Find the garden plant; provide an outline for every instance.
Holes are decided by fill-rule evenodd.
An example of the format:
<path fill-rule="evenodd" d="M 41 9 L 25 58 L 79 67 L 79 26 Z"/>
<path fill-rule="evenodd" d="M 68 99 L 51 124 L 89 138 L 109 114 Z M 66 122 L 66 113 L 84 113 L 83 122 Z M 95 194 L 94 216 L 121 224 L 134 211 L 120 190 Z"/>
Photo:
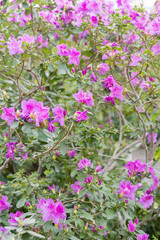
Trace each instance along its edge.
<path fill-rule="evenodd" d="M 2 0 L 0 4 L 0 240 L 34 240 L 38 239 L 55 240 L 147 240 L 160 239 L 160 201 L 159 172 L 157 164 L 160 159 L 160 134 L 159 130 L 160 112 L 160 7 L 157 2 L 156 9 L 148 13 L 142 5 L 134 7 L 130 0 L 117 0 L 116 6 L 113 1 L 101 0 Z M 134 149 L 138 151 L 138 146 L 143 147 L 145 154 L 144 158 L 131 158 L 129 153 Z"/>

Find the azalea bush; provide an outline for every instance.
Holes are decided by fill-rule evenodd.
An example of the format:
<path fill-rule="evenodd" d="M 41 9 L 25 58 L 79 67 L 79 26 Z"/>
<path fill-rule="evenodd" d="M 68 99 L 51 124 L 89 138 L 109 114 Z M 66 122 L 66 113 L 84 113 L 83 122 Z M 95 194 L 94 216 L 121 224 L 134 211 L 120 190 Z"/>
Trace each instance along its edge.
<path fill-rule="evenodd" d="M 2 0 L 0 7 L 1 18 L 0 43 L 0 147 L 0 239 L 17 239 L 78 240 L 125 239 L 136 240 L 158 239 L 160 232 L 159 224 L 160 216 L 160 190 L 156 164 L 159 160 L 160 146 L 160 135 L 158 131 L 160 108 L 159 59 L 160 49 L 160 8 L 159 4 L 150 14 L 141 6 L 133 6 L 129 0 L 117 0 L 117 6 L 112 1 L 102 0 L 84 0 L 80 1 L 66 0 L 14 0 L 10 1 Z M 145 152 L 145 162 L 140 158 L 131 160 L 129 154 L 133 149 L 137 150 L 138 146 L 142 146 Z"/>

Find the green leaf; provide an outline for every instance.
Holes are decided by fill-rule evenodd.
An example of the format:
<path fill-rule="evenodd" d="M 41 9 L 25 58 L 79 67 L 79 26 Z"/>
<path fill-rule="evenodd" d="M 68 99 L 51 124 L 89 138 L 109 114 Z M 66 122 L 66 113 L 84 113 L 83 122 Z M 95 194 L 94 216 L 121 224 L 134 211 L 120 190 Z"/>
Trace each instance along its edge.
<path fill-rule="evenodd" d="M 51 230 L 52 224 L 51 222 L 50 222 L 46 222 L 43 227 L 44 232 L 49 232 L 50 228 Z"/>
<path fill-rule="evenodd" d="M 106 214 L 107 214 L 107 219 L 112 219 L 116 217 L 117 217 L 117 213 L 115 209 L 109 209 Z"/>
<path fill-rule="evenodd" d="M 15 121 L 10 125 L 11 129 L 14 129 L 18 127 L 19 125 L 19 121 Z"/>
<path fill-rule="evenodd" d="M 54 68 L 52 64 L 49 64 L 48 66 L 48 70 L 51 72 L 55 71 L 54 70 Z"/>
<path fill-rule="evenodd" d="M 80 192 L 78 196 L 80 198 L 84 196 L 88 191 L 88 189 L 84 188 L 80 191 Z"/>
<path fill-rule="evenodd" d="M 32 231 L 25 231 L 31 235 L 33 235 L 33 236 L 45 239 L 46 238 L 42 235 Z"/>
<path fill-rule="evenodd" d="M 81 217 L 86 219 L 89 220 L 93 220 L 93 215 L 90 214 L 84 211 L 81 213 Z"/>
<path fill-rule="evenodd" d="M 60 153 L 63 155 L 67 154 L 66 153 L 67 146 L 65 141 L 62 141 L 60 144 Z"/>
<path fill-rule="evenodd" d="M 26 198 L 23 198 L 19 199 L 19 200 L 16 205 L 17 208 L 19 208 L 23 207 L 26 201 Z"/>
<path fill-rule="evenodd" d="M 68 239 L 73 240 L 80 240 L 80 239 L 74 236 L 72 236 Z"/>
<path fill-rule="evenodd" d="M 66 64 L 62 62 L 62 64 L 61 62 L 58 66 L 58 71 L 59 73 L 64 75 L 64 73 L 65 75 L 67 71 L 67 67 Z"/>
<path fill-rule="evenodd" d="M 77 172 L 77 168 L 73 168 L 71 172 L 71 175 L 69 176 L 74 177 L 75 176 Z"/>
<path fill-rule="evenodd" d="M 27 133 L 31 131 L 32 130 L 32 126 L 29 124 L 25 124 L 22 128 L 23 133 Z"/>

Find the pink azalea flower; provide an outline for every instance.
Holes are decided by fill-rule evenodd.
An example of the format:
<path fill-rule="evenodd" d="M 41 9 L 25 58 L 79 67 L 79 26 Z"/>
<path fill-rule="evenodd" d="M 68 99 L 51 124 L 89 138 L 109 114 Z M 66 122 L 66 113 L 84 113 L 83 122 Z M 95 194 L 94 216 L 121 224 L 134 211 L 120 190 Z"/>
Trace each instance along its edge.
<path fill-rule="evenodd" d="M 94 106 L 94 101 L 93 96 L 91 92 L 87 91 L 87 93 L 83 93 L 85 92 L 83 90 L 79 90 L 78 93 L 73 94 L 73 97 L 79 102 L 84 103 L 89 106 Z"/>
<path fill-rule="evenodd" d="M 35 37 L 34 36 L 30 36 L 27 34 L 22 34 L 24 35 L 20 38 L 19 39 L 23 42 L 25 42 L 29 44 L 35 43 Z"/>
<path fill-rule="evenodd" d="M 88 110 L 87 110 L 83 112 L 77 111 L 76 111 L 74 115 L 75 115 L 76 119 L 76 121 L 80 122 L 78 121 L 84 121 L 82 120 L 87 121 L 89 118 L 86 114 Z"/>
<path fill-rule="evenodd" d="M 141 60 L 142 62 L 142 57 L 140 57 L 136 54 L 131 54 L 131 61 L 130 66 L 137 66 L 138 65 Z"/>
<path fill-rule="evenodd" d="M 42 34 L 41 34 L 37 36 L 36 41 L 37 42 L 38 42 L 41 44 L 37 47 L 39 48 L 43 48 L 41 47 L 47 48 L 48 44 L 48 40 L 44 38 Z"/>
<path fill-rule="evenodd" d="M 122 101 L 124 100 L 123 91 L 124 91 L 124 87 L 119 85 L 120 84 L 115 83 L 113 89 L 112 87 L 112 91 L 111 96 L 114 98 L 116 98 Z"/>
<path fill-rule="evenodd" d="M 76 165 L 78 165 L 78 169 L 76 170 L 82 170 L 83 168 L 87 168 L 91 166 L 91 159 L 83 158 L 85 159 L 80 160 L 78 164 Z"/>
<path fill-rule="evenodd" d="M 85 178 L 85 182 L 89 184 L 92 182 L 93 177 L 90 175 L 89 175 L 88 179 L 86 176 Z"/>
<path fill-rule="evenodd" d="M 10 17 L 7 17 L 7 20 L 11 22 L 16 22 L 14 23 L 19 22 L 19 17 L 18 13 L 12 13 L 8 16 Z"/>
<path fill-rule="evenodd" d="M 77 66 L 78 66 L 80 62 L 79 58 L 81 54 L 79 51 L 77 51 L 74 47 L 70 47 L 72 48 L 68 50 L 69 52 L 68 56 L 69 56 L 68 64 L 73 64 Z"/>
<path fill-rule="evenodd" d="M 59 56 L 68 56 L 69 52 L 67 49 L 67 44 L 66 46 L 63 42 L 61 45 L 58 45 L 56 46 L 58 50 L 57 53 Z"/>
<path fill-rule="evenodd" d="M 115 83 L 115 81 L 112 75 L 109 76 L 103 80 L 103 86 L 105 89 L 106 87 L 108 91 L 111 92 L 113 87 Z"/>
<path fill-rule="evenodd" d="M 7 203 L 8 197 L 6 196 L 1 195 L 0 204 L 0 214 L 3 210 L 10 209 L 8 208 L 12 205 L 8 202 Z"/>
<path fill-rule="evenodd" d="M 115 98 L 113 96 L 109 95 L 110 96 L 106 96 L 104 99 L 105 102 L 111 102 L 114 106 L 115 104 Z"/>
<path fill-rule="evenodd" d="M 74 191 L 74 193 L 78 193 L 84 188 L 82 186 L 78 185 L 78 183 L 82 183 L 85 181 L 77 181 L 73 184 L 71 184 L 71 187 Z"/>
<path fill-rule="evenodd" d="M 54 184 L 50 187 L 51 186 L 46 186 L 53 192 L 55 192 L 55 185 Z"/>
<path fill-rule="evenodd" d="M 153 181 L 153 183 L 150 188 L 151 189 L 154 191 L 158 188 L 159 182 L 158 178 L 152 174 L 151 174 Z"/>
<path fill-rule="evenodd" d="M 90 80 L 93 82 L 97 82 L 97 77 L 93 72 L 90 77 Z"/>
<path fill-rule="evenodd" d="M 15 119 L 16 121 L 17 119 L 17 117 L 15 113 L 15 108 L 13 107 L 9 108 L 5 108 L 4 106 L 3 111 L 4 113 L 1 115 L 1 119 L 4 120 L 6 120 L 8 124 L 9 127 Z"/>
<path fill-rule="evenodd" d="M 64 206 L 63 205 L 61 201 L 60 203 L 58 198 L 56 204 L 52 199 L 48 199 L 46 200 L 42 198 L 40 199 L 42 200 L 38 200 L 39 204 L 37 204 L 37 208 L 41 209 L 40 213 L 44 214 L 43 215 L 42 218 L 44 222 L 52 220 L 54 224 L 58 224 L 59 220 L 62 219 L 62 220 L 66 219 L 66 215 Z"/>
<path fill-rule="evenodd" d="M 139 203 L 143 205 L 143 207 L 147 209 L 153 204 L 154 200 L 152 195 L 150 194 L 144 193 L 142 197 L 138 200 Z"/>
<path fill-rule="evenodd" d="M 125 163 L 125 168 L 129 169 L 128 170 L 128 176 L 132 175 L 133 176 L 135 174 L 141 173 L 146 171 L 146 164 L 141 162 L 140 159 L 135 160 L 137 161 L 131 161 L 126 164 Z"/>
<path fill-rule="evenodd" d="M 24 53 L 24 51 L 21 47 L 22 45 L 22 41 L 19 40 L 19 41 L 16 40 L 12 34 L 11 36 L 11 42 L 7 42 L 7 45 L 9 50 L 9 54 L 11 55 Z"/>
<path fill-rule="evenodd" d="M 76 156 L 76 151 L 75 150 L 71 150 L 69 153 L 69 157 L 73 157 Z"/>
<path fill-rule="evenodd" d="M 27 22 L 30 21 L 31 21 L 31 13 L 30 13 L 27 15 L 25 15 L 25 11 L 23 12 L 22 13 L 20 19 L 20 25 L 18 26 L 23 27 L 24 27 Z"/>
<path fill-rule="evenodd" d="M 131 75 L 131 80 L 132 78 L 131 82 L 132 86 L 135 86 L 139 84 L 140 80 L 136 77 L 135 76 L 139 73 L 137 72 L 132 72 Z"/>
<path fill-rule="evenodd" d="M 151 51 L 155 54 L 160 54 L 160 42 L 156 43 L 151 49 Z"/>
<path fill-rule="evenodd" d="M 62 127 L 64 124 L 64 119 L 66 115 L 66 109 L 65 111 L 62 107 L 61 109 L 61 105 L 58 105 L 58 106 L 52 109 L 52 111 L 55 117 L 53 122 L 59 122 L 59 123 Z"/>
<path fill-rule="evenodd" d="M 144 233 L 143 235 L 139 234 L 137 234 L 137 240 L 148 240 L 149 236 L 148 234 Z"/>
<path fill-rule="evenodd" d="M 6 229 L 1 226 L 0 227 L 0 236 L 1 236 L 2 233 L 4 238 L 5 237 L 9 235 L 9 233 L 4 234 L 4 232 L 8 231 L 8 229 Z M 3 238 L 0 237 L 0 239 L 1 240 Z"/>
<path fill-rule="evenodd" d="M 130 219 L 128 226 L 128 231 L 131 232 L 135 231 L 136 225 L 137 224 L 134 224 Z"/>
<path fill-rule="evenodd" d="M 95 14 L 91 14 L 90 19 L 90 21 L 93 27 L 97 27 L 98 25 L 99 20 L 97 16 Z"/>
<path fill-rule="evenodd" d="M 95 171 L 98 172 L 102 172 L 102 167 L 103 166 L 99 165 L 97 167 L 96 165 Z"/>
<path fill-rule="evenodd" d="M 100 64 L 99 64 L 97 68 L 98 68 L 99 72 L 103 75 L 105 75 L 108 70 L 109 72 L 109 67 L 107 63 L 102 63 Z"/>
<path fill-rule="evenodd" d="M 148 142 L 151 143 L 151 137 L 152 135 L 153 133 L 153 144 L 154 142 L 155 144 L 157 142 L 157 138 L 158 134 L 154 132 L 153 131 L 152 134 L 150 134 L 152 133 L 148 133 Z"/>
<path fill-rule="evenodd" d="M 19 211 L 18 211 L 14 214 L 15 213 L 10 213 L 10 217 L 12 217 L 7 221 L 12 224 L 11 225 L 11 226 L 15 226 L 19 225 L 19 222 L 15 219 L 18 218 L 23 215 L 25 214 L 23 213 L 22 213 Z M 25 218 L 19 218 L 23 221 Z"/>
<path fill-rule="evenodd" d="M 120 187 L 119 185 L 120 189 L 116 192 L 119 194 L 123 197 L 130 199 L 134 201 L 135 201 L 135 193 L 138 188 L 138 186 L 136 185 L 131 185 L 130 181 L 126 181 L 126 183 L 124 179 L 123 181 L 120 182 Z"/>
<path fill-rule="evenodd" d="M 150 76 L 149 75 L 149 79 L 152 83 L 153 82 L 156 80 Z"/>

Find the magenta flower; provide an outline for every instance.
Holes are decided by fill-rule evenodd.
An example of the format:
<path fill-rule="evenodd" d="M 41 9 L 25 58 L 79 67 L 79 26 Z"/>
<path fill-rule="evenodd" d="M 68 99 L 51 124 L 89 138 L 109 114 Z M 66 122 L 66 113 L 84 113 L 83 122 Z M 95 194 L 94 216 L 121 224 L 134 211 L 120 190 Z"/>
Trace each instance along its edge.
<path fill-rule="evenodd" d="M 108 91 L 111 92 L 115 82 L 116 82 L 112 75 L 109 76 L 103 80 L 103 86 L 105 89 L 106 87 Z"/>
<path fill-rule="evenodd" d="M 73 157 L 76 156 L 76 151 L 75 150 L 71 150 L 69 153 L 69 157 Z"/>
<path fill-rule="evenodd" d="M 27 34 L 23 34 L 23 35 L 20 40 L 23 42 L 25 42 L 29 44 L 35 43 L 35 37 L 34 36 L 30 36 Z"/>
<path fill-rule="evenodd" d="M 61 45 L 58 45 L 56 46 L 58 50 L 57 53 L 59 56 L 68 56 L 69 52 L 67 49 L 67 44 L 66 46 L 63 42 Z"/>
<path fill-rule="evenodd" d="M 91 166 L 91 159 L 83 158 L 85 159 L 80 160 L 78 164 L 76 165 L 78 165 L 78 169 L 76 170 L 82 170 L 83 168 L 87 168 Z"/>
<path fill-rule="evenodd" d="M 94 106 L 94 101 L 93 96 L 91 92 L 87 91 L 87 93 L 84 93 L 84 90 L 79 90 L 78 93 L 73 94 L 73 96 L 78 102 L 83 103 L 84 103 L 89 106 Z"/>
<path fill-rule="evenodd" d="M 48 120 L 48 131 L 53 132 L 55 131 L 55 126 L 53 124 L 53 120 L 52 122 L 51 118 L 46 119 Z"/>
<path fill-rule="evenodd" d="M 41 44 L 37 47 L 39 48 L 42 48 L 43 47 L 47 48 L 48 44 L 48 40 L 44 38 L 42 34 L 41 34 L 37 36 L 36 41 L 37 42 Z"/>
<path fill-rule="evenodd" d="M 81 90 L 79 90 L 78 93 L 74 93 L 73 96 L 76 100 L 77 101 L 81 103 L 85 103 L 84 102 L 86 96 L 86 92 L 85 94 L 83 89 Z"/>
<path fill-rule="evenodd" d="M 24 51 L 21 47 L 22 45 L 22 41 L 19 40 L 19 41 L 16 40 L 12 34 L 11 36 L 11 42 L 7 42 L 7 45 L 9 50 L 9 54 L 11 55 L 24 53 Z"/>
<path fill-rule="evenodd" d="M 93 72 L 90 77 L 90 80 L 93 82 L 97 82 L 97 77 Z"/>
<path fill-rule="evenodd" d="M 156 143 L 157 141 L 157 135 L 158 137 L 157 133 L 153 132 L 152 131 L 153 137 L 153 143 Z M 150 139 L 152 139 L 151 135 L 152 137 L 151 133 L 148 133 L 148 141 L 150 144 L 152 140 Z"/>
<path fill-rule="evenodd" d="M 97 68 L 102 75 L 105 75 L 108 70 L 109 72 L 109 67 L 107 63 L 102 63 L 98 65 Z"/>
<path fill-rule="evenodd" d="M 95 14 L 91 14 L 90 19 L 90 21 L 93 27 L 97 27 L 98 25 L 99 20 L 97 16 Z"/>
<path fill-rule="evenodd" d="M 43 214 L 42 218 L 44 222 L 52 220 L 54 224 L 58 224 L 58 223 L 60 219 L 64 220 L 66 217 L 65 209 L 61 201 L 60 203 L 58 198 L 56 204 L 52 199 L 48 199 L 46 200 L 43 198 L 40 199 L 42 200 L 38 200 L 39 204 L 37 204 L 37 209 L 38 207 L 41 211 L 39 212 Z"/>
<path fill-rule="evenodd" d="M 98 172 L 102 172 L 102 167 L 103 166 L 99 165 L 97 167 L 96 165 L 95 171 Z"/>
<path fill-rule="evenodd" d="M 131 61 L 130 66 L 137 66 L 138 65 L 141 60 L 142 62 L 142 57 L 139 57 L 137 54 L 133 55 L 135 54 L 131 54 L 131 59 L 132 63 Z"/>
<path fill-rule="evenodd" d="M 5 108 L 4 106 L 3 111 L 4 112 L 1 116 L 1 119 L 4 120 L 6 120 L 8 124 L 9 127 L 13 121 L 18 119 L 17 118 L 17 117 L 15 113 L 15 108 L 13 107 L 9 108 Z"/>
<path fill-rule="evenodd" d="M 30 13 L 27 15 L 25 15 L 25 11 L 23 11 L 20 18 L 20 25 L 18 26 L 23 27 L 24 27 L 27 22 L 30 21 L 31 21 L 31 13 Z"/>
<path fill-rule="evenodd" d="M 115 104 L 115 98 L 113 96 L 109 95 L 110 96 L 106 96 L 104 99 L 105 102 L 111 102 L 114 106 Z"/>
<path fill-rule="evenodd" d="M 90 175 L 89 175 L 88 179 L 86 176 L 85 178 L 85 182 L 89 184 L 92 182 L 93 177 Z"/>
<path fill-rule="evenodd" d="M 128 231 L 131 232 L 135 231 L 136 225 L 137 224 L 134 224 L 130 219 L 128 226 Z"/>
<path fill-rule="evenodd" d="M 86 114 L 88 110 L 87 110 L 83 112 L 77 111 L 76 111 L 74 115 L 75 115 L 76 119 L 76 121 L 80 122 L 78 121 L 84 121 L 82 120 L 87 121 L 89 117 L 86 115 Z"/>
<path fill-rule="evenodd" d="M 9 233 L 3 234 L 5 232 L 9 230 L 7 229 L 6 229 L 1 226 L 0 227 L 0 236 L 1 236 L 2 233 L 4 238 L 5 237 L 9 235 Z M 0 237 L 0 239 L 1 240 L 3 238 Z"/>
<path fill-rule="evenodd" d="M 25 202 L 26 206 L 30 206 L 31 204 L 27 201 Z"/>
<path fill-rule="evenodd" d="M 68 64 L 73 64 L 77 66 L 78 66 L 80 62 L 79 58 L 81 54 L 79 51 L 77 51 L 74 47 L 70 47 L 72 48 L 68 50 L 69 52 L 68 56 L 69 56 Z"/>
<path fill-rule="evenodd" d="M 23 215 L 25 214 L 23 213 L 22 213 L 19 211 L 18 211 L 14 214 L 15 213 L 10 213 L 10 217 L 12 217 L 7 221 L 12 224 L 11 225 L 11 226 L 15 226 L 19 225 L 19 222 L 15 219 L 18 218 Z M 25 218 L 19 218 L 23 221 Z"/>
<path fill-rule="evenodd" d="M 132 175 L 132 176 L 136 174 L 141 173 L 146 171 L 146 164 L 141 162 L 140 159 L 135 160 L 137 161 L 131 161 L 126 164 L 125 163 L 125 168 L 129 169 L 128 170 L 128 176 Z"/>
<path fill-rule="evenodd" d="M 138 186 L 136 185 L 131 185 L 130 181 L 126 181 L 126 182 L 125 184 L 125 180 L 124 180 L 120 182 L 120 187 L 119 185 L 120 189 L 116 192 L 119 194 L 123 197 L 124 195 L 124 197 L 132 200 L 135 201 L 135 193 L 138 188 Z"/>
<path fill-rule="evenodd" d="M 153 204 L 154 200 L 152 195 L 150 194 L 144 193 L 142 197 L 138 200 L 139 203 L 143 205 L 143 207 L 147 209 Z"/>
<path fill-rule="evenodd" d="M 137 234 L 137 240 L 148 240 L 149 236 L 148 234 L 144 233 L 143 235 L 139 234 Z"/>
<path fill-rule="evenodd" d="M 113 89 L 112 87 L 112 92 L 110 96 L 113 96 L 111 97 L 116 98 L 122 101 L 124 100 L 123 91 L 124 91 L 124 87 L 119 85 L 120 84 L 115 83 Z"/>
<path fill-rule="evenodd" d="M 10 209 L 8 208 L 12 205 L 8 202 L 7 203 L 8 197 L 6 196 L 1 195 L 0 204 L 0 214 L 3 210 Z"/>
<path fill-rule="evenodd" d="M 78 193 L 84 188 L 81 186 L 77 184 L 79 183 L 84 183 L 84 181 L 77 181 L 73 184 L 71 184 L 71 187 L 74 191 L 74 193 Z"/>
<path fill-rule="evenodd" d="M 62 107 L 61 109 L 61 105 L 58 105 L 58 106 L 52 109 L 52 111 L 55 116 L 53 123 L 54 122 L 59 122 L 59 123 L 62 127 L 64 124 L 64 119 L 66 115 L 66 109 L 65 111 Z"/>
<path fill-rule="evenodd" d="M 51 186 L 46 186 L 53 192 L 55 192 L 55 185 L 54 184 L 50 187 Z"/>

